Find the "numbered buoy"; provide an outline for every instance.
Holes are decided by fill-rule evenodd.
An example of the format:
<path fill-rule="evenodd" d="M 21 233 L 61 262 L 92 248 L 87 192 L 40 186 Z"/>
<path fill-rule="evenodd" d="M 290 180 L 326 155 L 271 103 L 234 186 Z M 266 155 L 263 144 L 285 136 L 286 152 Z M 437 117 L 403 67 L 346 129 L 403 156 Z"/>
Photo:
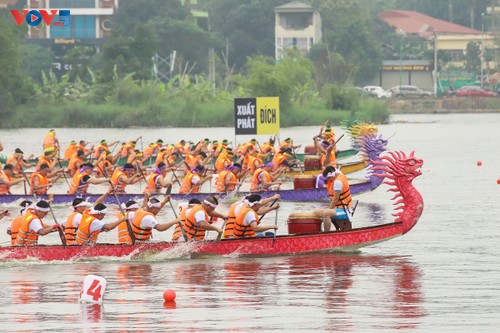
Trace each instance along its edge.
<path fill-rule="evenodd" d="M 165 290 L 163 294 L 163 299 L 164 297 L 165 302 L 171 302 L 175 300 L 176 296 L 176 294 L 174 290 L 168 289 L 166 290 Z"/>
<path fill-rule="evenodd" d="M 91 303 L 102 304 L 107 282 L 104 278 L 99 276 L 93 275 L 87 275 L 84 280 L 82 289 L 80 295 L 80 302 L 86 302 Z"/>

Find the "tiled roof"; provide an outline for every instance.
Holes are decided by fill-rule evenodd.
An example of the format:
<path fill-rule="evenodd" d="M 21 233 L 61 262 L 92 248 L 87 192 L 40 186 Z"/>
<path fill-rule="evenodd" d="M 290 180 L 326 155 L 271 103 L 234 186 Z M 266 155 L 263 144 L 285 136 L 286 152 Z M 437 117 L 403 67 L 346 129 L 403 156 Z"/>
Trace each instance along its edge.
<path fill-rule="evenodd" d="M 402 31 L 409 34 L 417 34 L 422 37 L 431 36 L 434 32 L 444 34 L 481 34 L 481 31 L 473 29 L 446 21 L 434 18 L 415 11 L 397 10 L 389 10 L 379 14 L 378 17 L 392 27 L 394 27 L 396 31 Z"/>

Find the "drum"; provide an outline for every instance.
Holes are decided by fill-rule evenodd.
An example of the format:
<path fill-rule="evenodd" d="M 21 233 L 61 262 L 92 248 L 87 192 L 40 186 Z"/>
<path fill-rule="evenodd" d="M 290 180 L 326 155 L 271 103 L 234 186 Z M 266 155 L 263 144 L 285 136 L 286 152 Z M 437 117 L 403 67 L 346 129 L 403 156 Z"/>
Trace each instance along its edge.
<path fill-rule="evenodd" d="M 314 214 L 298 213 L 291 213 L 288 218 L 288 233 L 291 234 L 312 233 L 316 233 L 321 232 L 322 219 L 318 216 Z"/>
<path fill-rule="evenodd" d="M 316 176 L 312 175 L 296 175 L 293 182 L 294 184 L 294 189 L 314 189 L 315 187 L 316 180 Z"/>
<path fill-rule="evenodd" d="M 304 158 L 304 168 L 306 171 L 313 170 L 320 170 L 321 168 L 321 164 L 320 159 L 318 156 L 312 155 L 306 155 Z"/>
<path fill-rule="evenodd" d="M 305 146 L 304 151 L 305 154 L 309 154 L 313 155 L 317 154 L 317 150 L 315 146 L 314 145 L 310 146 L 312 145 L 308 146 Z"/>

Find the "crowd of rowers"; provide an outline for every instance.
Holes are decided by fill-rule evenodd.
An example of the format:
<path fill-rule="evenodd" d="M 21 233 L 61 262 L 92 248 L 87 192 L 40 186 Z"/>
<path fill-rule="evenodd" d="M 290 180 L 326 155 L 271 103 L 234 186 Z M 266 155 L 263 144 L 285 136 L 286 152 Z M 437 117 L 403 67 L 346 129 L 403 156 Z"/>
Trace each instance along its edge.
<path fill-rule="evenodd" d="M 213 169 L 218 173 L 217 192 L 226 192 L 234 190 L 239 186 L 246 175 L 252 174 L 251 191 L 271 189 L 282 184 L 275 180 L 286 170 L 293 167 L 292 152 L 297 148 L 290 139 L 285 139 L 276 152 L 274 146 L 274 138 L 260 146 L 254 139 L 238 147 L 234 153 L 225 139 L 220 143 L 206 139 L 191 145 L 182 140 L 176 144 L 164 146 L 162 140 L 152 143 L 142 152 L 135 149 L 138 139 L 123 144 L 114 156 L 109 146 L 104 139 L 96 149 L 86 149 L 86 142 L 71 142 L 64 155 L 69 158 L 67 170 L 55 168 L 61 162 L 57 157 L 61 148 L 52 129 L 44 140 L 44 155 L 39 158 L 37 169 L 29 181 L 32 196 L 45 194 L 59 176 L 67 171 L 73 176 L 68 192 L 77 196 L 72 205 L 75 211 L 63 225 L 44 226 L 41 219 L 50 211 L 50 201 L 24 202 L 22 214 L 13 220 L 10 229 L 13 245 L 36 245 L 39 236 L 64 228 L 68 244 L 94 244 L 100 231 L 107 231 L 119 227 L 119 242 L 149 241 L 153 229 L 164 231 L 177 224 L 173 241 L 181 235 L 184 240 L 204 238 L 206 230 L 223 231 L 210 223 L 212 217 L 220 217 L 228 221 L 224 229 L 224 237 L 254 237 L 257 233 L 272 229 L 278 229 L 276 225 L 260 227 L 258 215 L 279 207 L 265 205 L 279 197 L 264 199 L 258 194 L 251 195 L 238 202 L 241 210 L 236 214 L 236 206 L 232 205 L 227 215 L 215 211 L 218 201 L 217 197 L 210 197 L 201 201 L 194 199 L 188 203 L 188 209 L 182 211 L 178 219 L 167 223 L 159 223 L 154 217 L 169 200 L 169 195 L 163 201 L 151 196 L 160 192 L 162 188 L 171 189 L 173 183 L 165 178 L 169 169 L 180 185 L 179 194 L 198 193 L 202 184 L 213 175 L 207 175 L 209 159 L 216 158 Z M 352 203 L 347 178 L 335 166 L 335 139 L 331 128 L 327 128 L 313 139 L 322 156 L 323 176 L 332 201 L 328 209 L 314 211 L 323 218 L 325 231 L 329 231 L 334 220 L 345 218 Z M 142 207 L 132 201 L 124 203 L 122 217 L 113 223 L 102 223 L 107 209 L 100 198 L 91 209 L 89 203 L 80 198 L 86 193 L 89 184 L 110 183 L 110 190 L 102 196 L 125 192 L 125 187 L 143 179 L 147 180 Z M 0 173 L 1 194 L 10 194 L 10 187 L 27 179 L 24 169 L 30 166 L 28 161 L 23 159 L 23 153 L 18 147 Z M 144 174 L 146 167 L 143 162 L 155 155 L 155 165 L 147 178 Z M 185 177 L 181 183 L 174 172 L 178 168 L 185 169 Z M 115 165 L 119 158 L 126 158 L 127 162 L 120 168 Z M 343 226 L 334 225 L 339 231 Z M 91 154 L 90 161 L 83 162 Z M 23 175 L 18 179 L 14 179 L 18 175 Z M 269 162 L 264 161 L 273 156 Z"/>

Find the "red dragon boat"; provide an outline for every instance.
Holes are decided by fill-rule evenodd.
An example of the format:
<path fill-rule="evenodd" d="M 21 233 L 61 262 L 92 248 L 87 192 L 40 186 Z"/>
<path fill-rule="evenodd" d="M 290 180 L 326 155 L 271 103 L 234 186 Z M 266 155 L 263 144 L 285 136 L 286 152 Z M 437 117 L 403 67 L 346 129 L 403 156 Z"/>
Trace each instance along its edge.
<path fill-rule="evenodd" d="M 82 246 L 44 245 L 21 247 L 0 247 L 0 260 L 19 259 L 36 259 L 44 261 L 86 259 L 100 257 L 121 257 L 129 259 L 143 258 L 144 255 L 163 253 L 171 251 L 186 253 L 191 256 L 212 254 L 217 255 L 257 256 L 266 255 L 289 255 L 301 253 L 333 251 L 351 251 L 388 240 L 405 234 L 413 228 L 421 216 L 423 209 L 423 200 L 418 190 L 413 187 L 412 183 L 413 179 L 421 174 L 422 160 L 415 158 L 413 152 L 407 156 L 401 152 L 389 152 L 389 155 L 381 157 L 379 161 L 372 161 L 374 165 L 373 169 L 379 171 L 378 177 L 385 177 L 385 183 L 392 187 L 388 190 L 397 193 L 394 197 L 396 206 L 395 221 L 391 223 L 354 229 L 347 231 L 318 232 L 243 239 L 225 239 L 213 241 L 209 240 L 194 242 L 160 242 L 131 245 L 109 244 L 100 244 L 93 246 Z"/>

